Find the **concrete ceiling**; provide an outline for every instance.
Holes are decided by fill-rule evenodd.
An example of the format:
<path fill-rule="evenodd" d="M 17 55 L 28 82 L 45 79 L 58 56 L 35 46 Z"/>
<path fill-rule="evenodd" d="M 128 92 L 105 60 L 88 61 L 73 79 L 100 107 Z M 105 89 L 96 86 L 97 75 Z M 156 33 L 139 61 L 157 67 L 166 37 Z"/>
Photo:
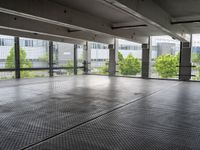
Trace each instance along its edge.
<path fill-rule="evenodd" d="M 156 3 L 163 9 L 168 13 L 169 13 L 172 19 L 172 22 L 174 22 L 187 28 L 190 33 L 200 33 L 200 11 L 199 7 L 200 5 L 200 1 L 198 0 L 152 0 Z"/>
<path fill-rule="evenodd" d="M 142 24 L 142 21 L 139 21 L 136 17 L 129 15 L 128 15 L 122 11 L 119 11 L 119 9 L 117 9 L 108 5 L 104 4 L 106 3 L 101 3 L 96 0 L 51 0 L 49 1 L 55 2 L 62 5 L 78 10 L 82 12 L 85 12 L 92 15 L 102 19 L 107 19 L 105 20 L 110 21 L 113 23 L 130 22 L 132 22 L 136 24 Z"/>
<path fill-rule="evenodd" d="M 11 30 L 22 33 L 24 32 L 41 34 L 43 38 L 53 36 L 57 38 L 67 38 L 90 41 L 96 41 L 106 43 L 112 43 L 114 37 L 123 38 L 125 39 L 142 43 L 146 43 L 149 36 L 158 35 L 169 35 L 181 41 L 189 41 L 187 34 L 196 33 L 200 33 L 200 11 L 198 8 L 200 5 L 200 0 L 28 0 L 20 0 L 16 1 L 10 0 L 0 0 L 0 29 L 4 29 L 4 31 Z"/>
<path fill-rule="evenodd" d="M 147 25 L 145 22 L 135 16 L 124 11 L 109 4 L 102 0 L 72 0 L 49 0 L 51 1 L 61 5 L 75 9 L 81 12 L 83 12 L 91 15 L 101 19 L 107 20 L 110 24 L 112 26 L 116 27 L 121 26 L 119 27 L 128 26 Z M 148 36 L 157 35 L 161 35 L 165 34 L 163 31 L 157 30 L 157 28 L 151 25 L 146 26 L 148 27 L 140 27 L 123 29 L 121 30 L 125 30 L 134 35 L 136 31 L 140 33 L 138 34 L 148 37 Z M 119 28 L 118 31 L 120 30 Z"/>
<path fill-rule="evenodd" d="M 154 1 L 162 8 L 172 16 L 170 17 L 178 17 L 193 16 L 200 15 L 200 11 L 199 7 L 200 5 L 200 1 L 198 0 L 152 0 Z"/>
<path fill-rule="evenodd" d="M 75 9 L 79 11 L 84 12 L 91 15 L 108 21 L 111 25 L 112 26 L 117 26 L 115 27 L 122 26 L 128 26 L 143 25 L 147 25 L 145 22 L 132 15 L 117 8 L 102 1 L 101 2 L 98 0 L 84 0 L 84 3 L 83 0 L 49 0 L 51 1 L 61 5 Z M 164 32 L 157 30 L 158 29 L 151 25 L 146 26 L 148 27 L 138 27 L 137 29 L 133 30 L 132 28 L 126 29 L 123 30 L 128 30 L 128 32 L 132 32 L 134 35 L 135 30 L 139 31 L 142 35 L 148 36 L 153 35 L 161 35 L 165 34 Z"/>

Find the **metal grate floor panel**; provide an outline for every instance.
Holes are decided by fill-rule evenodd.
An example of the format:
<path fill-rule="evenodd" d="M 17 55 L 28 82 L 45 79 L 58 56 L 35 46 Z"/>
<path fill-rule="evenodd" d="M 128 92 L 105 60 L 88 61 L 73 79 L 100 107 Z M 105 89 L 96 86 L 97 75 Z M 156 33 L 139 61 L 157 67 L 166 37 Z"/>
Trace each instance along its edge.
<path fill-rule="evenodd" d="M 198 98 L 198 94 L 192 94 L 192 92 L 197 92 L 200 87 L 199 83 L 183 83 L 167 90 L 161 91 L 145 98 L 123 107 L 76 128 L 60 135 L 50 139 L 30 148 L 32 150 L 41 150 L 46 149 L 50 150 L 57 149 L 62 150 L 66 149 L 93 150 L 105 150 L 109 149 L 118 150 L 134 150 L 147 150 L 152 149 L 167 150 L 171 149 L 182 150 L 191 150 L 200 149 L 200 116 L 196 109 L 199 108 L 200 102 Z M 195 103 L 190 105 L 190 102 Z M 189 93 L 193 95 L 188 96 Z M 187 108 L 189 105 L 190 109 Z M 179 94 L 183 93 L 183 95 Z"/>
<path fill-rule="evenodd" d="M 199 122 L 200 118 L 198 111 L 200 104 L 199 98 L 200 94 L 198 90 L 200 87 L 199 83 L 188 83 L 173 81 L 135 79 L 98 76 L 76 76 L 74 77 L 36 80 L 23 80 L 3 83 L 6 87 L 0 86 L 0 149 L 6 150 L 25 149 L 38 149 L 45 150 L 88 149 L 151 149 L 198 149 L 199 146 L 200 126 Z"/>

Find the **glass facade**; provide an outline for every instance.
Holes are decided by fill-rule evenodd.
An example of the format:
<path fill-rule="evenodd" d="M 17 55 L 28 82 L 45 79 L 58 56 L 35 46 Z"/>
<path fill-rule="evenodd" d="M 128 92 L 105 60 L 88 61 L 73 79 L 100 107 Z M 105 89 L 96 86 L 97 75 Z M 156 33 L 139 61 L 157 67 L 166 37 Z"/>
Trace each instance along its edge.
<path fill-rule="evenodd" d="M 20 68 L 21 68 L 20 72 L 21 78 L 47 77 L 49 76 L 49 41 L 34 39 L 28 38 L 24 38 L 20 37 L 19 43 L 20 49 L 19 56 L 20 54 Z M 54 76 L 60 76 L 73 75 L 74 73 L 74 44 L 63 43 L 57 42 L 53 42 L 53 72 Z M 10 36 L 0 35 L 0 79 L 8 79 L 15 78 L 15 58 L 14 37 Z M 78 63 L 78 67 L 82 67 L 78 69 L 78 74 L 82 74 L 83 73 L 83 47 L 79 46 L 78 45 L 77 55 Z"/>
<path fill-rule="evenodd" d="M 20 62 L 21 68 L 45 68 L 49 67 L 49 45 L 48 41 L 34 39 L 24 38 L 20 38 Z"/>
<path fill-rule="evenodd" d="M 151 38 L 151 47 L 150 45 L 151 53 L 151 58 L 150 73 L 150 77 L 153 78 L 163 78 L 178 79 L 179 70 L 180 52 L 180 42 L 171 38 L 172 37 L 166 36 L 154 36 L 152 37 Z"/>
<path fill-rule="evenodd" d="M 72 44 L 56 42 L 54 42 L 53 51 L 53 66 L 55 69 L 53 70 L 54 74 L 54 76 L 73 75 L 74 73 L 74 68 L 73 70 L 74 64 L 74 45 Z M 65 67 L 70 69 L 64 69 L 66 68 L 60 69 L 56 69 L 59 68 L 63 68 L 61 67 Z"/>
<path fill-rule="evenodd" d="M 14 44 L 14 37 L 8 36 L 0 35 L 0 68 L 3 69 L 3 68 L 6 69 L 4 68 L 8 69 L 15 68 L 15 59 Z"/>
<path fill-rule="evenodd" d="M 141 44 L 136 43 L 124 40 L 118 39 L 117 38 L 118 48 L 118 56 L 117 75 L 130 76 L 141 77 L 141 69 L 142 53 L 142 49 Z"/>
<path fill-rule="evenodd" d="M 31 70 L 29 71 L 20 71 L 21 77 L 22 78 L 38 78 L 45 77 L 49 77 L 49 71 L 47 70 Z"/>
<path fill-rule="evenodd" d="M 108 45 L 100 43 L 93 42 L 89 43 L 91 44 L 91 73 L 98 74 L 108 74 L 108 70 L 109 56 L 109 52 Z"/>
<path fill-rule="evenodd" d="M 151 45 L 150 46 L 151 53 L 150 62 L 150 78 L 161 78 L 178 79 L 179 70 L 180 52 L 180 41 L 175 40 L 168 36 L 153 36 L 150 40 Z M 29 38 L 20 38 L 20 68 L 21 78 L 45 77 L 49 77 L 49 41 L 33 39 Z M 116 57 L 117 55 L 117 75 L 124 76 L 128 76 L 141 77 L 142 63 L 142 51 L 141 44 L 136 43 L 120 39 L 117 39 L 118 47 Z M 74 44 L 65 43 L 57 42 L 53 42 L 53 72 L 54 76 L 63 76 L 74 75 Z M 10 79 L 15 78 L 15 58 L 14 37 L 4 35 L 0 35 L 0 79 Z M 89 42 L 91 50 L 90 58 L 91 60 L 91 68 L 90 72 L 96 74 L 101 74 L 108 75 L 109 52 L 108 45 L 100 43 L 93 42 Z M 192 48 L 191 52 L 192 74 L 193 75 L 191 80 L 200 80 L 200 34 L 194 34 L 192 37 Z M 78 45 L 77 50 L 77 74 L 84 74 L 84 64 L 85 60 L 84 53 L 84 46 Z"/>
<path fill-rule="evenodd" d="M 5 71 L 0 71 L 0 80 L 14 79 L 15 77 L 15 72 L 13 71 L 9 71 L 3 72 Z"/>
<path fill-rule="evenodd" d="M 78 45 L 77 54 L 77 66 L 79 67 L 83 67 L 84 65 L 84 59 L 85 61 L 84 56 L 84 46 L 82 46 Z M 84 74 L 84 68 L 81 68 L 77 70 L 77 74 L 79 75 Z"/>
<path fill-rule="evenodd" d="M 29 68 L 27 69 L 35 68 L 48 68 L 49 66 L 49 42 L 47 41 L 34 39 L 26 38 L 20 38 L 20 68 Z M 40 77 L 44 77 L 48 76 L 48 71 L 41 70 L 35 71 L 23 70 L 25 71 L 21 71 L 21 78 L 27 78 Z"/>
<path fill-rule="evenodd" d="M 15 59 L 14 42 L 14 37 L 10 36 L 0 35 L 0 69 L 14 69 L 15 67 Z M 6 72 L 2 70 L 1 72 L 0 70 L 0 79 L 10 79 L 15 78 L 15 72 L 13 71 L 8 71 L 10 72 L 6 71 Z"/>
<path fill-rule="evenodd" d="M 192 67 L 193 65 L 192 70 L 192 80 L 200 80 L 200 34 L 196 34 L 192 35 L 192 46 L 191 57 Z"/>

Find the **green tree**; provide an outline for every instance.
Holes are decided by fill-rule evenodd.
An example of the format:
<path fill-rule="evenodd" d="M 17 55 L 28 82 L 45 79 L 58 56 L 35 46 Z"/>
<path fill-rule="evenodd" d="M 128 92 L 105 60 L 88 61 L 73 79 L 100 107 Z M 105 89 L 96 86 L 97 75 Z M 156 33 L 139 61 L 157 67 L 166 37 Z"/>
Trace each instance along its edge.
<path fill-rule="evenodd" d="M 200 53 L 194 53 L 193 51 L 192 56 L 192 61 L 194 64 L 192 65 L 197 66 L 192 69 L 196 71 L 198 72 L 195 77 L 192 77 L 193 80 L 199 80 L 200 78 Z"/>
<path fill-rule="evenodd" d="M 65 67 L 74 67 L 73 60 L 67 60 L 66 64 L 62 66 Z M 67 70 L 67 75 L 73 75 L 74 74 L 74 70 L 72 69 L 67 69 L 66 72 Z"/>
<path fill-rule="evenodd" d="M 165 78 L 171 78 L 177 76 L 178 72 L 178 68 L 180 55 L 178 52 L 178 54 L 174 56 L 174 55 L 167 54 L 159 56 L 156 60 L 155 63 L 155 68 L 158 73 L 160 77 Z"/>
<path fill-rule="evenodd" d="M 32 63 L 28 60 L 27 60 L 26 56 L 27 58 L 26 51 L 24 49 L 20 48 L 20 68 L 30 68 L 32 67 Z M 11 49 L 8 56 L 7 55 L 6 63 L 5 67 L 8 68 L 15 68 L 15 57 L 14 48 L 11 48 Z M 21 78 L 29 77 L 33 77 L 35 75 L 30 71 L 22 71 L 20 72 L 21 74 Z"/>
<path fill-rule="evenodd" d="M 118 61 L 120 62 L 124 60 L 123 56 L 121 52 L 118 52 Z"/>
<path fill-rule="evenodd" d="M 122 58 L 124 57 L 120 54 L 117 56 L 121 56 L 119 58 L 119 70 L 122 75 L 135 75 L 141 72 L 141 63 L 139 59 L 134 57 L 134 56 L 131 55 L 133 54 L 129 54 L 126 58 Z"/>
<path fill-rule="evenodd" d="M 98 73 L 103 74 L 108 74 L 109 70 L 109 65 L 108 67 L 109 62 L 107 60 L 104 65 L 98 69 Z"/>
<path fill-rule="evenodd" d="M 192 62 L 195 63 L 200 63 L 200 53 L 192 53 Z"/>
<path fill-rule="evenodd" d="M 11 49 L 8 56 L 7 56 L 5 68 L 15 68 L 15 57 L 14 48 L 11 48 Z"/>
<path fill-rule="evenodd" d="M 198 72 L 198 74 L 197 74 L 195 78 L 194 76 L 194 79 L 199 80 L 200 78 L 200 66 L 198 66 L 195 68 Z"/>
<path fill-rule="evenodd" d="M 118 52 L 118 56 L 119 72 L 123 75 L 136 75 L 136 74 L 141 72 L 141 64 L 140 60 L 136 58 L 130 54 L 129 53 L 128 57 L 124 58 L 122 54 L 123 53 Z M 108 62 L 109 64 L 108 60 L 103 66 L 98 69 L 99 72 L 97 73 L 103 74 L 107 74 L 109 69 L 109 67 Z"/>

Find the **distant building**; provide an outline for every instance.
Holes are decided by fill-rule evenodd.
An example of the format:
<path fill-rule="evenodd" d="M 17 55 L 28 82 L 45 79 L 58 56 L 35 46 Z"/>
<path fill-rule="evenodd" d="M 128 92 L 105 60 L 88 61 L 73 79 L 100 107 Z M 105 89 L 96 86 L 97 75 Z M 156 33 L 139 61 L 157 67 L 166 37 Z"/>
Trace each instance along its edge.
<path fill-rule="evenodd" d="M 20 38 L 20 47 L 25 50 L 27 55 L 27 59 L 33 63 L 33 67 L 48 67 L 48 61 L 44 61 L 44 58 L 48 59 L 48 53 L 49 49 L 48 42 L 43 40 L 30 39 L 26 38 Z M 152 48 L 151 58 L 154 59 L 160 55 L 168 53 L 173 55 L 180 51 L 180 43 L 167 36 L 161 36 L 159 37 L 153 37 L 151 43 L 152 41 Z M 74 50 L 73 44 L 54 42 L 54 67 L 58 67 L 66 65 L 66 60 L 73 60 Z M 96 68 L 100 67 L 106 63 L 109 59 L 109 54 L 108 45 L 99 43 L 91 42 L 92 46 L 91 51 L 91 67 Z M 124 40 L 118 39 L 118 51 L 121 52 L 124 57 L 126 57 L 130 54 L 137 58 L 141 60 L 142 58 L 142 53 L 141 44 L 131 42 Z M 6 60 L 10 52 L 10 50 L 14 45 L 14 37 L 0 35 L 0 67 L 3 68 L 5 67 Z M 194 48 L 194 52 L 200 52 L 200 45 L 199 41 L 195 42 L 195 46 L 199 46 Z M 83 48 L 79 48 L 80 53 L 78 53 L 79 59 L 83 59 Z"/>

